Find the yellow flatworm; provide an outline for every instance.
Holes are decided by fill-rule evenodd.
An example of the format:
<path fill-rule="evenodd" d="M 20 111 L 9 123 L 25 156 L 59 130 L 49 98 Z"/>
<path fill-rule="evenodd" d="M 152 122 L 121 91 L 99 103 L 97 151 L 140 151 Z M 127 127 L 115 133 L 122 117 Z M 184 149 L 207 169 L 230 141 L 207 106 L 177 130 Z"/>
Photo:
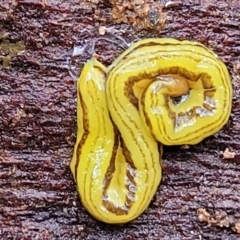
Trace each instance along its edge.
<path fill-rule="evenodd" d="M 77 121 L 78 127 L 77 138 L 70 167 L 73 174 L 82 203 L 89 213 L 97 219 L 110 224 L 125 223 L 137 218 L 148 206 L 156 191 L 161 179 L 161 144 L 169 145 L 196 144 L 218 131 L 225 125 L 229 118 L 232 104 L 232 88 L 229 73 L 223 62 L 211 51 L 201 44 L 195 42 L 164 39 L 146 39 L 135 43 L 123 53 L 107 69 L 95 59 L 91 59 L 86 63 L 77 83 L 78 100 L 77 105 Z"/>

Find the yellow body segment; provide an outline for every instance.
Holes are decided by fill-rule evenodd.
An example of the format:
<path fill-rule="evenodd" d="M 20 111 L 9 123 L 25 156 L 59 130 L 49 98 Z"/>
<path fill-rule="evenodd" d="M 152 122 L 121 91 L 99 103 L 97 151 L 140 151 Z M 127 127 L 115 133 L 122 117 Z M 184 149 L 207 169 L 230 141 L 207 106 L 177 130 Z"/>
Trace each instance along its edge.
<path fill-rule="evenodd" d="M 82 203 L 92 216 L 101 221 L 112 224 L 125 223 L 137 218 L 148 206 L 154 195 L 161 180 L 161 144 L 171 145 L 182 144 L 195 144 L 220 130 L 229 118 L 232 102 L 232 88 L 229 74 L 225 65 L 214 53 L 199 43 L 172 39 L 145 39 L 134 44 L 122 54 L 107 69 L 95 59 L 88 60 L 77 83 L 78 100 L 77 105 L 77 121 L 78 127 L 77 138 L 70 167 L 73 174 Z"/>
<path fill-rule="evenodd" d="M 133 152 L 131 152 L 126 147 L 129 143 L 119 134 L 116 133 L 117 130 L 110 119 L 105 91 L 106 71 L 105 67 L 95 60 L 89 60 L 85 65 L 81 76 L 78 81 L 77 87 L 78 91 L 78 126 L 77 141 L 75 147 L 72 161 L 70 167 L 75 179 L 82 203 L 93 216 L 102 221 L 110 223 L 122 223 L 127 222 L 137 217 L 143 212 L 150 202 L 159 184 L 161 177 L 160 158 L 157 144 L 151 135 L 150 136 L 145 128 L 145 134 L 149 138 L 148 145 L 144 145 L 142 153 L 147 150 L 148 154 L 145 162 L 139 161 L 143 155 L 138 153 L 139 149 L 133 147 Z M 132 160 L 132 153 L 138 157 Z M 141 205 L 135 204 L 141 201 Z"/>

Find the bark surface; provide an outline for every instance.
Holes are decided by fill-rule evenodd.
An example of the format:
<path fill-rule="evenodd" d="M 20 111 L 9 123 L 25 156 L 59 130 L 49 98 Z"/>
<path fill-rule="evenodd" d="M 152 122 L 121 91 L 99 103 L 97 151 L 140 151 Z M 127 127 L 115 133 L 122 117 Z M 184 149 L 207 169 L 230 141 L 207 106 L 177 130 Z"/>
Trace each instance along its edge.
<path fill-rule="evenodd" d="M 240 221 L 240 97 L 240 4 L 238 0 L 200 0 L 175 1 L 174 5 L 166 1 L 159 1 L 167 18 L 164 30 L 140 30 L 132 26 L 131 23 L 115 24 L 111 18 L 111 4 L 103 3 L 96 5 L 79 0 L 43 1 L 20 0 L 16 1 L 0 1 L 0 56 L 6 56 L 10 53 L 1 51 L 1 43 L 6 40 L 12 43 L 22 41 L 26 47 L 25 51 L 11 58 L 11 66 L 7 68 L 0 65 L 0 239 L 106 239 L 129 240 L 133 239 L 166 240 L 185 239 L 238 240 L 240 235 L 233 231 L 234 224 Z M 233 107 L 231 117 L 227 125 L 218 133 L 199 144 L 186 149 L 180 147 L 165 147 L 163 159 L 163 179 L 154 199 L 146 212 L 133 222 L 122 226 L 112 226 L 101 223 L 89 216 L 80 203 L 69 167 L 76 135 L 76 85 L 69 72 L 68 59 L 71 58 L 74 46 L 81 46 L 87 41 L 92 39 L 101 25 L 106 25 L 108 30 L 130 42 L 139 38 L 154 37 L 171 37 L 199 41 L 214 50 L 226 63 L 231 75 L 234 92 Z M 230 227 L 222 227 L 209 225 L 198 220 L 197 210 L 201 208 L 212 214 L 223 210 L 231 220 Z M 116 47 L 119 43 L 115 39 L 113 45 L 101 39 L 95 46 L 100 61 L 107 66 L 123 50 Z M 220 153 L 228 147 L 237 153 L 234 159 L 223 160 Z"/>

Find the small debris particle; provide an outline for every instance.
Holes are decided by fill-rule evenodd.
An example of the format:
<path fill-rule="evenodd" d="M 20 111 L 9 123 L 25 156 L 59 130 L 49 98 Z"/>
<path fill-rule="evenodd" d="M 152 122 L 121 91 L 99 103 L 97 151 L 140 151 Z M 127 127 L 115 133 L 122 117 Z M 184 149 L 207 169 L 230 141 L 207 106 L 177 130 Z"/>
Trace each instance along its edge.
<path fill-rule="evenodd" d="M 167 17 L 166 12 L 163 11 L 164 5 L 161 4 L 152 0 L 145 2 L 147 1 L 136 1 L 109 0 L 112 5 L 112 18 L 118 23 L 128 23 L 128 22 L 135 26 L 136 26 L 141 29 L 144 29 L 161 30 L 164 28 Z"/>
<path fill-rule="evenodd" d="M 165 5 L 166 9 L 168 7 L 172 7 L 179 6 L 183 3 L 180 1 L 169 1 L 168 2 L 167 1 Z"/>
<path fill-rule="evenodd" d="M 100 57 L 97 53 L 93 53 L 92 56 L 92 58 L 97 59 Z"/>
<path fill-rule="evenodd" d="M 181 149 L 185 149 L 184 150 L 191 148 L 190 147 L 189 145 L 183 145 L 182 144 Z"/>
<path fill-rule="evenodd" d="M 234 152 L 232 152 L 228 149 L 230 148 L 226 148 L 224 152 L 221 152 L 222 156 L 223 154 L 223 159 L 231 159 L 235 158 L 236 153 Z"/>
<path fill-rule="evenodd" d="M 231 216 L 229 216 L 226 212 L 221 210 L 219 211 L 215 211 L 215 213 L 211 214 L 208 213 L 205 209 L 201 208 L 197 210 L 197 212 L 198 220 L 201 222 L 205 222 L 211 225 L 212 226 L 217 226 L 222 228 L 223 227 L 230 228 L 235 232 L 240 233 L 240 222 L 239 222 L 235 219 Z M 235 222 L 237 221 L 237 223 Z"/>
<path fill-rule="evenodd" d="M 157 20 L 158 22 L 159 16 L 159 15 L 157 11 L 151 9 L 150 11 L 149 9 L 148 16 L 149 14 L 149 19 L 152 24 L 156 24 Z"/>
<path fill-rule="evenodd" d="M 104 26 L 100 26 L 99 29 L 99 34 L 101 35 L 105 35 L 106 31 L 106 27 Z"/>
<path fill-rule="evenodd" d="M 197 210 L 198 220 L 201 222 L 209 222 L 210 216 L 210 214 L 204 209 L 199 209 Z"/>
<path fill-rule="evenodd" d="M 235 228 L 237 233 L 240 234 L 240 222 L 239 222 L 235 224 Z"/>

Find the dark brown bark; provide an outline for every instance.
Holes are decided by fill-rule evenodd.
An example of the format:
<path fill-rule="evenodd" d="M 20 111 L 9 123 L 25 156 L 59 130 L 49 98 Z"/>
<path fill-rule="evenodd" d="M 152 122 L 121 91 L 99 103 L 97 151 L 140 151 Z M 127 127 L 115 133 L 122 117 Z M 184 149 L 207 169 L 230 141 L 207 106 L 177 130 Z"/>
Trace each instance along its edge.
<path fill-rule="evenodd" d="M 23 41 L 26 46 L 26 51 L 12 58 L 11 68 L 0 67 L 0 213 L 0 239 L 116 239 L 120 240 L 141 239 L 189 239 L 234 240 L 240 237 L 232 228 L 211 226 L 198 221 L 197 210 L 203 208 L 210 213 L 222 210 L 236 223 L 240 221 L 240 139 L 239 135 L 240 125 L 240 96 L 240 4 L 238 0 L 201 0 L 187 0 L 164 8 L 168 18 L 164 30 L 155 31 L 134 29 L 130 23 L 117 25 L 111 20 L 111 5 L 101 3 L 97 6 L 78 0 L 41 2 L 28 0 L 16 1 L 0 1 L 0 37 L 4 35 L 11 42 Z M 156 37 L 171 37 L 198 41 L 213 49 L 225 62 L 231 74 L 234 91 L 233 110 L 228 124 L 218 133 L 199 144 L 186 149 L 179 147 L 165 147 L 163 159 L 163 180 L 153 201 L 145 213 L 132 223 L 121 226 L 111 226 L 98 222 L 88 215 L 80 203 L 69 167 L 76 133 L 76 88 L 68 70 L 67 58 L 71 57 L 73 46 L 93 38 L 90 32 L 96 32 L 106 19 L 106 27 L 114 26 L 117 35 L 129 42 L 137 38 Z M 95 48 L 102 62 L 107 66 L 122 51 L 112 44 L 102 41 Z M 233 160 L 223 160 L 219 152 L 228 147 L 232 148 L 237 153 Z M 90 31 L 83 31 L 88 27 L 92 27 Z M 166 4 L 167 0 L 160 3 Z"/>

